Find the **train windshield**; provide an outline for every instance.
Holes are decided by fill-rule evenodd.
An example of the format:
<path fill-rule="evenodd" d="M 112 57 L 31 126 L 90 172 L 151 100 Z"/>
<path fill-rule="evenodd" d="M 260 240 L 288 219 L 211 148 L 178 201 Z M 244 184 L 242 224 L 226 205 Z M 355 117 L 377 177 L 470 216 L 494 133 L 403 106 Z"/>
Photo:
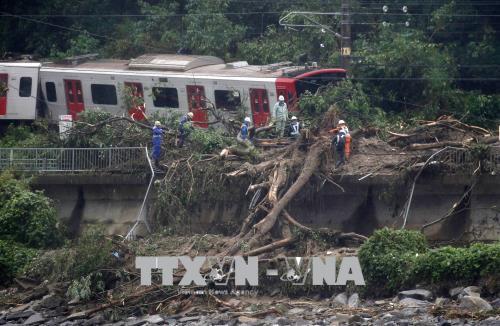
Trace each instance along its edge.
<path fill-rule="evenodd" d="M 296 77 L 296 88 L 298 96 L 300 98 L 304 92 L 308 91 L 314 94 L 321 87 L 329 85 L 334 85 L 340 81 L 346 78 L 346 71 L 343 69 L 325 69 L 323 70 L 313 71 L 305 73 Z"/>

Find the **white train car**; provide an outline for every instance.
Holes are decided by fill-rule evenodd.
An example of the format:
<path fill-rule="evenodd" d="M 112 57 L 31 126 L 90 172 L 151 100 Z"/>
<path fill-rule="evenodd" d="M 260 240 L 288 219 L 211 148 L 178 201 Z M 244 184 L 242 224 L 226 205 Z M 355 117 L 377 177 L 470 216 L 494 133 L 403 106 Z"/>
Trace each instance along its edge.
<path fill-rule="evenodd" d="M 345 69 L 325 69 L 305 72 L 304 67 L 293 67 L 281 64 L 262 66 L 250 66 L 245 61 L 226 64 L 219 58 L 207 56 L 167 55 L 144 55 L 131 61 L 121 60 L 92 60 L 80 63 L 56 64 L 44 64 L 40 71 L 40 79 L 50 118 L 56 120 L 59 115 L 71 114 L 75 120 L 80 112 L 98 107 L 117 115 L 128 114 L 139 120 L 145 115 L 156 113 L 166 116 L 172 113 L 184 113 L 190 111 L 194 113 L 194 120 L 200 127 L 208 126 L 209 118 L 206 108 L 208 102 L 212 103 L 218 108 L 228 111 L 236 110 L 241 107 L 248 108 L 247 114 L 251 116 L 255 125 L 260 126 L 266 124 L 272 113 L 272 108 L 279 95 L 283 95 L 291 108 L 294 109 L 298 96 L 308 89 L 315 90 L 319 86 L 345 77 Z M 133 90 L 134 96 L 141 98 L 143 103 L 129 107 L 125 87 Z"/>
<path fill-rule="evenodd" d="M 0 62 L 0 120 L 7 120 L 11 121 L 22 120 L 35 120 L 37 117 L 37 98 L 40 63 L 24 62 Z"/>

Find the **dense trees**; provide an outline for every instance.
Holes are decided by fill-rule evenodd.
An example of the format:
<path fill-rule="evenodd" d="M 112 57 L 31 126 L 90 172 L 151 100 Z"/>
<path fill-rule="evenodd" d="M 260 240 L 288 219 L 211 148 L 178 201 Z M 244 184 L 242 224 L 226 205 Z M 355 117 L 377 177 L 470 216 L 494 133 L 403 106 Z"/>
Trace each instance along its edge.
<path fill-rule="evenodd" d="M 42 1 L 38 0 L 22 1 L 5 0 L 0 3 L 0 52 L 35 53 L 42 57 L 57 57 L 95 52 L 104 57 L 129 58 L 147 52 L 176 52 L 217 55 L 227 60 L 246 60 L 251 63 L 262 64 L 284 60 L 299 63 L 314 61 L 330 66 L 338 65 L 339 43 L 329 28 L 340 33 L 340 15 L 307 16 L 297 15 L 287 21 L 298 25 L 305 24 L 320 26 L 284 28 L 277 22 L 290 11 L 340 12 L 340 1 L 312 0 L 308 1 L 230 0 L 124 0 L 90 0 L 83 2 L 71 2 L 58 0 Z M 500 14 L 500 4 L 479 2 L 470 0 L 440 1 L 408 1 L 394 0 L 380 1 L 352 0 L 351 4 L 353 40 L 353 79 L 361 84 L 372 105 L 388 111 L 410 113 L 455 114 L 494 126 L 499 116 L 497 91 L 500 85 L 500 42 L 496 17 Z M 320 25 L 329 27 L 322 30 Z"/>

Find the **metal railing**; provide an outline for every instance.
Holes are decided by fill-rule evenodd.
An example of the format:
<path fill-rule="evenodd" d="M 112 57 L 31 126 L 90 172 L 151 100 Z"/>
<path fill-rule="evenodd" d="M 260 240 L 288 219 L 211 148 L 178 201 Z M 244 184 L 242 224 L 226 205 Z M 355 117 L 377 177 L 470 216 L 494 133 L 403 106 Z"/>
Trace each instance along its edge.
<path fill-rule="evenodd" d="M 132 173 L 138 171 L 144 171 L 149 167 L 148 163 L 147 150 L 145 147 L 118 147 L 114 148 L 0 148 L 0 170 L 10 169 L 17 171 L 44 172 L 68 173 L 79 172 L 103 172 Z"/>
<path fill-rule="evenodd" d="M 441 154 L 436 159 L 443 163 L 447 163 L 451 165 L 449 167 L 451 170 L 451 172 L 457 172 L 472 171 L 478 168 L 478 157 L 476 157 L 468 150 L 464 150 L 452 149 Z M 491 147 L 489 151 L 486 156 L 481 158 L 482 165 L 481 170 L 484 172 L 496 172 L 500 171 L 500 147 Z"/>

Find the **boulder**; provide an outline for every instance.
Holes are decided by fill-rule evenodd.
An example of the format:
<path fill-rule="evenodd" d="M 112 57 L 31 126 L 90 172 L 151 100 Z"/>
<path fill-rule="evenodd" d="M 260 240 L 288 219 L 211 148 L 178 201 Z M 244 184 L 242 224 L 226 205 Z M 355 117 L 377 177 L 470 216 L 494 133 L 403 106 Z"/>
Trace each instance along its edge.
<path fill-rule="evenodd" d="M 45 318 L 39 313 L 38 313 L 31 315 L 24 323 L 24 325 L 37 325 L 42 323 L 45 322 Z"/>
<path fill-rule="evenodd" d="M 450 300 L 447 298 L 440 297 L 436 298 L 436 299 L 434 303 L 436 306 L 441 307 L 449 303 Z"/>
<path fill-rule="evenodd" d="M 480 294 L 481 290 L 479 287 L 475 286 L 469 286 L 465 288 L 460 292 L 464 296 L 471 296 L 480 297 Z"/>
<path fill-rule="evenodd" d="M 256 324 L 259 320 L 260 319 L 245 316 L 242 316 L 238 317 L 238 322 L 244 324 L 251 324 L 249 325 Z"/>
<path fill-rule="evenodd" d="M 152 324 L 159 324 L 164 322 L 164 319 L 159 315 L 152 315 L 144 319 L 149 323 Z"/>
<path fill-rule="evenodd" d="M 405 298 L 401 300 L 400 299 L 399 304 L 405 307 L 420 307 L 429 305 L 429 302 L 417 299 L 411 298 Z"/>
<path fill-rule="evenodd" d="M 460 293 L 461 293 L 464 288 L 465 287 L 455 287 L 457 288 L 453 288 L 449 290 L 449 294 L 451 298 L 456 299 Z"/>
<path fill-rule="evenodd" d="M 432 300 L 433 296 L 432 292 L 429 291 L 424 289 L 415 289 L 413 290 L 403 291 L 398 293 L 398 298 L 399 300 L 407 298 L 411 298 L 420 300 L 424 300 L 428 301 Z"/>
<path fill-rule="evenodd" d="M 360 302 L 358 293 L 353 293 L 349 298 L 347 303 L 349 307 L 353 308 L 357 308 L 358 307 Z"/>
<path fill-rule="evenodd" d="M 344 292 L 339 294 L 334 297 L 333 301 L 339 303 L 343 305 L 347 305 L 348 301 L 348 298 L 346 293 Z"/>
<path fill-rule="evenodd" d="M 498 298 L 496 299 L 491 302 L 491 306 L 495 309 L 500 309 L 500 298 Z"/>
<path fill-rule="evenodd" d="M 5 319 L 7 321 L 15 320 L 27 318 L 36 313 L 32 310 L 22 310 L 24 311 L 20 311 L 6 314 Z"/>
<path fill-rule="evenodd" d="M 491 305 L 485 300 L 477 296 L 463 296 L 460 300 L 460 307 L 468 310 L 475 311 L 489 311 L 493 309 Z"/>

